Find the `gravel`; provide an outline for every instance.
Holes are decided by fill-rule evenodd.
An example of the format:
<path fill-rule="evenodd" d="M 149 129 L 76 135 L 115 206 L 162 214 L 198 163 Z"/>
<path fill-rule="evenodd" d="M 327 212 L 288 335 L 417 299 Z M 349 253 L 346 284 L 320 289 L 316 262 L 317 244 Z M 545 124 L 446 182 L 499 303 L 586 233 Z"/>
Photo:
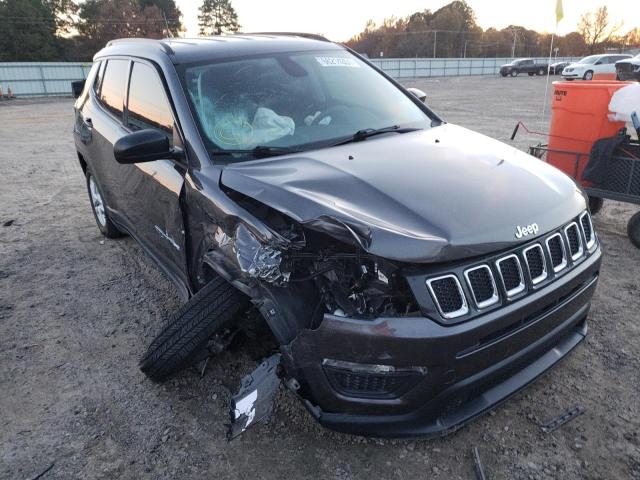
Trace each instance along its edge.
<path fill-rule="evenodd" d="M 334 433 L 320 427 L 294 398 L 282 390 L 271 423 L 260 425 L 229 444 L 224 436 L 230 397 L 241 377 L 254 368 L 263 353 L 255 341 L 237 344 L 209 362 L 204 377 L 190 370 L 162 385 L 152 383 L 137 369 L 137 362 L 163 318 L 180 304 L 172 285 L 132 239 L 104 240 L 94 222 L 72 140 L 72 99 L 0 101 L 0 272 L 0 478 L 33 478 L 51 466 L 42 479 L 98 478 L 324 478 L 349 479 L 392 478 L 474 478 L 471 448 L 477 446 L 488 478 L 509 479 L 640 478 L 639 398 L 640 380 L 640 328 L 637 320 L 640 309 L 640 252 L 626 238 L 626 221 L 638 208 L 610 201 L 594 220 L 605 251 L 600 283 L 593 302 L 588 339 L 559 366 L 496 410 L 448 437 L 430 441 L 401 441 L 369 439 Z M 517 120 L 523 120 L 530 128 L 547 129 L 547 120 L 540 120 L 545 78 L 464 77 L 405 81 L 426 91 L 429 104 L 447 119 L 507 142 Z M 587 411 L 551 434 L 543 434 L 538 426 L 578 403 Z M 523 149 L 541 139 L 520 134 L 514 146 Z"/>

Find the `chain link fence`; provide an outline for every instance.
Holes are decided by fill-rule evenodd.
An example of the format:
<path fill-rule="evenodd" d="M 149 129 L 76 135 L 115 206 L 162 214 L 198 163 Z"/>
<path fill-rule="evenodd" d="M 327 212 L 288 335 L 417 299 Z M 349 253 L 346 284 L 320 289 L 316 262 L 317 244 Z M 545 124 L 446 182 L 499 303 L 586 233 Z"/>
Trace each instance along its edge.
<path fill-rule="evenodd" d="M 0 87 L 5 96 L 10 92 L 17 97 L 56 96 L 72 96 L 71 81 L 85 79 L 90 69 L 91 63 L 53 62 L 14 62 L 0 63 Z M 391 76 L 395 78 L 463 76 L 476 75 L 498 75 L 500 65 L 511 62 L 513 58 L 391 58 L 387 59 L 377 58 L 370 61 Z M 579 59 L 574 57 L 561 57 L 552 61 L 573 61 Z M 537 58 L 534 60 L 544 63 L 548 62 L 548 58 Z"/>

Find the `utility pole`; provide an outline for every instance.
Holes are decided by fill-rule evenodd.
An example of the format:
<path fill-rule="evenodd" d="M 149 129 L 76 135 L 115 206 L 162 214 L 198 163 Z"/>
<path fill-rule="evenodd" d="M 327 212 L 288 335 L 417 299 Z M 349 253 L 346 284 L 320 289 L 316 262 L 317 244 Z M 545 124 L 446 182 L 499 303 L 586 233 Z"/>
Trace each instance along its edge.
<path fill-rule="evenodd" d="M 512 58 L 516 57 L 515 56 L 516 43 L 517 35 L 517 30 L 515 29 L 513 29 L 514 36 L 512 48 Z"/>
<path fill-rule="evenodd" d="M 434 43 L 433 54 L 433 58 L 436 58 L 436 54 L 437 40 L 437 30 L 434 30 Z"/>
<path fill-rule="evenodd" d="M 463 58 L 466 58 L 467 44 L 467 40 L 465 40 L 464 47 Z"/>

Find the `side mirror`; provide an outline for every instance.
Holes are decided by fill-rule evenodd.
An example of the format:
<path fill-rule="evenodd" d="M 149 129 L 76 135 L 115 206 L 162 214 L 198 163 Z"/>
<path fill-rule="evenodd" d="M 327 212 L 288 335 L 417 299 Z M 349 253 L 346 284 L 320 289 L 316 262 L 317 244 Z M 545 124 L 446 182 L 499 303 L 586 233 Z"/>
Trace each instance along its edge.
<path fill-rule="evenodd" d="M 71 84 L 72 91 L 74 98 L 79 98 L 83 91 L 85 86 L 85 80 L 78 80 L 76 81 L 72 81 Z"/>
<path fill-rule="evenodd" d="M 425 102 L 427 97 L 426 93 L 419 89 L 412 87 L 406 89 L 408 90 L 408 91 L 422 102 Z"/>
<path fill-rule="evenodd" d="M 146 162 L 162 159 L 169 159 L 178 157 L 177 150 L 171 148 L 168 137 L 164 134 L 156 130 L 150 129 L 144 129 L 121 137 L 114 145 L 114 156 L 117 162 L 123 164 L 128 164 Z"/>

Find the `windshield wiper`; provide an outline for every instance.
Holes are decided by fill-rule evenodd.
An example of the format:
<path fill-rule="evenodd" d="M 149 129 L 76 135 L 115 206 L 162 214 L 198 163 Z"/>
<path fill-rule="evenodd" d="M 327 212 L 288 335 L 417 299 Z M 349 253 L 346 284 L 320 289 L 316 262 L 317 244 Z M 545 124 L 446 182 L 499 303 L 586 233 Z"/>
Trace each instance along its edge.
<path fill-rule="evenodd" d="M 394 125 L 392 126 L 376 129 L 371 128 L 367 129 L 363 129 L 358 131 L 351 136 L 332 145 L 334 146 L 341 145 L 364 140 L 365 139 L 374 136 L 386 133 L 406 133 L 421 130 L 421 128 L 409 127 L 402 128 L 398 125 Z"/>
<path fill-rule="evenodd" d="M 302 151 L 301 149 L 290 147 L 264 146 L 257 146 L 251 149 L 214 149 L 209 152 L 213 154 L 218 155 L 247 154 L 259 158 L 282 155 L 293 153 L 298 153 Z"/>

